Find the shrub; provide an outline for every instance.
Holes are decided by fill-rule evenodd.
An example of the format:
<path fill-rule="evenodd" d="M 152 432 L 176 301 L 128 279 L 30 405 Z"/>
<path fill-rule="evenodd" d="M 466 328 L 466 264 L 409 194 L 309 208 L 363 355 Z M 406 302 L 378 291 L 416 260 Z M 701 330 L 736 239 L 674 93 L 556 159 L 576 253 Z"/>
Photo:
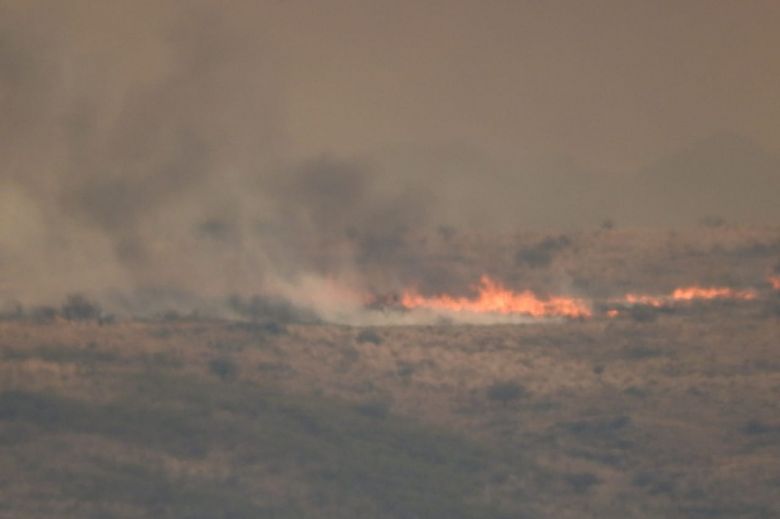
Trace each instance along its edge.
<path fill-rule="evenodd" d="M 745 424 L 742 428 L 742 432 L 747 435 L 761 435 L 771 433 L 780 433 L 780 426 L 774 426 L 764 422 L 756 419 L 752 419 Z"/>
<path fill-rule="evenodd" d="M 40 306 L 33 308 L 30 312 L 30 317 L 34 322 L 39 323 L 48 323 L 54 321 L 58 315 L 57 309 L 51 306 Z"/>
<path fill-rule="evenodd" d="M 376 345 L 382 344 L 382 339 L 380 335 L 376 331 L 372 329 L 365 329 L 358 333 L 356 340 L 361 343 L 370 343 Z"/>
<path fill-rule="evenodd" d="M 90 301 L 84 296 L 80 294 L 70 294 L 61 307 L 61 314 L 63 318 L 72 321 L 77 321 L 96 320 L 100 317 L 101 311 L 99 306 L 95 303 Z"/>
<path fill-rule="evenodd" d="M 665 352 L 660 349 L 653 348 L 646 346 L 639 345 L 637 346 L 630 347 L 624 350 L 624 356 L 629 359 L 634 360 L 638 360 L 649 359 L 664 356 Z"/>
<path fill-rule="evenodd" d="M 19 320 L 23 318 L 25 314 L 24 308 L 22 304 L 16 301 L 13 301 L 8 303 L 2 304 L 2 307 L 0 307 L 0 319 L 5 320 Z"/>
<path fill-rule="evenodd" d="M 767 313 L 771 316 L 780 317 L 780 292 L 773 295 L 772 297 L 768 298 L 766 305 L 766 309 Z"/>
<path fill-rule="evenodd" d="M 581 473 L 573 473 L 565 475 L 564 479 L 575 492 L 580 493 L 586 492 L 592 487 L 600 483 L 602 481 L 595 475 L 588 472 Z"/>
<path fill-rule="evenodd" d="M 548 237 L 539 242 L 528 247 L 522 248 L 515 253 L 515 263 L 518 265 L 524 265 L 533 268 L 537 268 L 546 267 L 550 265 L 557 254 L 572 246 L 572 241 L 567 235 L 561 235 L 556 237 Z"/>
<path fill-rule="evenodd" d="M 412 363 L 402 361 L 398 363 L 397 372 L 399 376 L 405 379 L 409 378 L 415 373 L 416 369 Z"/>
<path fill-rule="evenodd" d="M 646 471 L 642 471 L 634 475 L 631 482 L 635 486 L 643 489 L 652 495 L 667 494 L 672 494 L 675 489 L 675 484 L 673 480 L 666 478 L 662 475 Z"/>
<path fill-rule="evenodd" d="M 273 323 L 277 326 L 289 323 L 315 323 L 320 321 L 312 310 L 300 307 L 287 300 L 274 296 L 256 295 L 247 299 L 236 295 L 228 297 L 227 304 L 236 314 L 255 323 Z"/>
<path fill-rule="evenodd" d="M 230 327 L 250 334 L 263 336 L 268 335 L 281 335 L 287 333 L 287 328 L 285 324 L 274 321 L 263 322 L 249 321 L 237 322 L 231 324 Z"/>
<path fill-rule="evenodd" d="M 171 309 L 163 312 L 158 316 L 161 321 L 170 322 L 177 322 L 183 320 L 184 318 L 177 310 Z"/>
<path fill-rule="evenodd" d="M 648 305 L 635 305 L 630 308 L 628 313 L 631 319 L 636 322 L 645 323 L 655 322 L 659 313 L 658 309 Z"/>
<path fill-rule="evenodd" d="M 618 415 L 613 417 L 593 420 L 583 420 L 565 423 L 565 428 L 571 432 L 577 434 L 585 433 L 587 434 L 604 435 L 624 429 L 632 423 L 631 417 L 627 415 Z"/>
<path fill-rule="evenodd" d="M 499 382 L 494 384 L 487 389 L 487 397 L 491 400 L 500 402 L 505 405 L 514 400 L 527 395 L 527 392 L 525 388 L 519 384 L 509 381 Z"/>
<path fill-rule="evenodd" d="M 390 406 L 388 403 L 380 401 L 369 401 L 356 405 L 355 410 L 362 415 L 373 418 L 384 418 L 389 414 Z"/>
<path fill-rule="evenodd" d="M 0 393 L 0 422 L 6 422 L 22 420 L 51 427 L 59 423 L 66 412 L 62 402 L 57 397 L 23 391 L 12 390 Z"/>
<path fill-rule="evenodd" d="M 626 395 L 639 398 L 644 398 L 648 396 L 648 391 L 640 387 L 634 386 L 629 386 L 622 392 Z"/>
<path fill-rule="evenodd" d="M 238 368 L 234 362 L 230 359 L 225 357 L 220 357 L 209 362 L 209 371 L 224 381 L 235 379 L 238 373 Z"/>
<path fill-rule="evenodd" d="M 116 316 L 113 314 L 103 314 L 99 317 L 98 322 L 101 326 L 106 325 L 111 325 L 116 323 Z"/>
<path fill-rule="evenodd" d="M 726 220 L 720 216 L 714 215 L 708 215 L 701 218 L 699 222 L 701 226 L 708 228 L 718 228 L 722 227 L 726 225 Z"/>

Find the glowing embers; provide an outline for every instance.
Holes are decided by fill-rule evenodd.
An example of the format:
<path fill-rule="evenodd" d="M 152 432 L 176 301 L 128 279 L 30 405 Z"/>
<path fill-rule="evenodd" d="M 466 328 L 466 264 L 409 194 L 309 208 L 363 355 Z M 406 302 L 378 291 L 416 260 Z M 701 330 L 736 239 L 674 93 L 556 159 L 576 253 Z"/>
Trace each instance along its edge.
<path fill-rule="evenodd" d="M 522 315 L 534 317 L 588 317 L 592 314 L 589 306 L 585 301 L 568 297 L 556 296 L 542 299 L 538 297 L 531 291 L 513 292 L 484 274 L 480 279 L 479 285 L 474 287 L 477 292 L 474 297 L 460 297 L 447 295 L 423 296 L 415 290 L 405 290 L 401 297 L 401 305 L 407 309 L 424 308 L 438 311 L 458 313 L 514 315 Z"/>

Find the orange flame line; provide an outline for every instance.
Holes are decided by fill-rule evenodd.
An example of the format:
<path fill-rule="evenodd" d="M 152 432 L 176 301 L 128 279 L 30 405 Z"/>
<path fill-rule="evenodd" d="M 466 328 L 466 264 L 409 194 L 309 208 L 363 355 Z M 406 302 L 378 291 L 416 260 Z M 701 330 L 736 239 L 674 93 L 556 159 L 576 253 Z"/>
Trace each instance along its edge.
<path fill-rule="evenodd" d="M 441 295 L 430 297 L 424 296 L 413 290 L 407 290 L 402 294 L 401 303 L 405 308 L 425 308 L 457 312 L 510 314 L 520 314 L 535 317 L 589 317 L 591 312 L 587 304 L 581 300 L 558 296 L 540 300 L 532 291 L 514 292 L 487 276 L 483 275 L 476 289 L 478 293 L 476 297 L 472 298 Z"/>
<path fill-rule="evenodd" d="M 487 275 L 483 275 L 475 287 L 476 295 L 471 297 L 445 295 L 425 296 L 413 289 L 405 290 L 401 295 L 400 304 L 407 309 L 422 308 L 441 311 L 507 315 L 516 314 L 534 317 L 592 317 L 590 305 L 585 300 L 562 296 L 555 296 L 543 299 L 538 297 L 530 290 L 515 292 L 508 289 Z M 629 293 L 621 298 L 610 300 L 615 305 L 645 305 L 659 307 L 702 300 L 729 299 L 747 301 L 756 299 L 759 294 L 755 289 L 735 289 L 727 287 L 686 286 L 677 288 L 667 295 L 656 295 Z M 770 282 L 775 289 L 780 290 L 780 276 L 770 278 Z M 607 317 L 616 317 L 621 313 L 617 308 L 606 310 Z"/>
<path fill-rule="evenodd" d="M 737 290 L 726 287 L 706 287 L 690 286 L 675 289 L 671 294 L 659 296 L 636 294 L 626 294 L 623 301 L 628 304 L 643 304 L 651 306 L 658 307 L 677 302 L 684 302 L 696 300 L 728 299 L 747 300 L 752 300 L 756 299 L 758 295 L 756 291 L 751 289 Z"/>

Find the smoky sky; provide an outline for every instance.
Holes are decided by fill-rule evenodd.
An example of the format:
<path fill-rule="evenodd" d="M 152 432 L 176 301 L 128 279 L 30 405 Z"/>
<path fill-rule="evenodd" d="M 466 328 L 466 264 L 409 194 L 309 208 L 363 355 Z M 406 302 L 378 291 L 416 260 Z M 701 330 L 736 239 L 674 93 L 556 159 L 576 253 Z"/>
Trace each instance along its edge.
<path fill-rule="evenodd" d="M 174 293 L 249 294 L 267 285 L 298 284 L 303 275 L 368 280 L 385 289 L 404 282 L 447 278 L 420 257 L 430 231 L 452 229 L 490 233 L 597 226 L 608 219 L 622 226 L 685 226 L 713 217 L 740 224 L 773 225 L 778 221 L 780 185 L 780 60 L 780 4 L 773 1 L 578 2 L 472 1 L 195 1 L 191 2 L 0 0 L 0 297 L 38 300 L 75 290 L 136 290 L 148 295 L 168 286 Z"/>

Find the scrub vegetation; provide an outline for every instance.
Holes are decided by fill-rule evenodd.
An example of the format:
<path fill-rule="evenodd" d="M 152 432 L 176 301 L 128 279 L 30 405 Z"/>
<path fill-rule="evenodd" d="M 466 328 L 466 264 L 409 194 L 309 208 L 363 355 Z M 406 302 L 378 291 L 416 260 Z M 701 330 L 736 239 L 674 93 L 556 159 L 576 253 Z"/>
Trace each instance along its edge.
<path fill-rule="evenodd" d="M 543 287 L 566 271 L 575 289 L 605 300 L 631 291 L 660 295 L 690 283 L 756 288 L 756 299 L 700 301 L 665 307 L 638 304 L 611 315 L 596 307 L 592 318 L 508 325 L 345 326 L 325 323 L 281 301 L 262 297 L 232 298 L 229 303 L 239 321 L 167 311 L 144 319 L 115 318 L 83 294 L 69 297 L 58 307 L 10 307 L 0 314 L 0 518 L 253 518 L 512 519 L 695 518 L 762 518 L 780 516 L 780 377 L 778 293 L 767 280 L 777 263 L 777 232 L 707 227 L 697 235 L 601 230 L 588 234 L 518 236 L 461 263 L 441 257 L 442 267 L 464 266 L 463 279 L 474 279 L 482 267 L 517 286 Z M 460 243 L 458 251 L 478 250 Z"/>
<path fill-rule="evenodd" d="M 535 325 L 394 327 L 365 329 L 319 324 L 287 324 L 283 331 L 228 322 L 190 320 L 129 322 L 5 320 L 0 328 L 0 517 L 308 518 L 725 517 L 770 517 L 780 512 L 780 427 L 775 406 L 780 394 L 780 364 L 777 359 L 778 322 L 758 305 L 740 310 L 717 305 L 691 313 L 662 314 L 650 322 L 627 317 Z"/>

